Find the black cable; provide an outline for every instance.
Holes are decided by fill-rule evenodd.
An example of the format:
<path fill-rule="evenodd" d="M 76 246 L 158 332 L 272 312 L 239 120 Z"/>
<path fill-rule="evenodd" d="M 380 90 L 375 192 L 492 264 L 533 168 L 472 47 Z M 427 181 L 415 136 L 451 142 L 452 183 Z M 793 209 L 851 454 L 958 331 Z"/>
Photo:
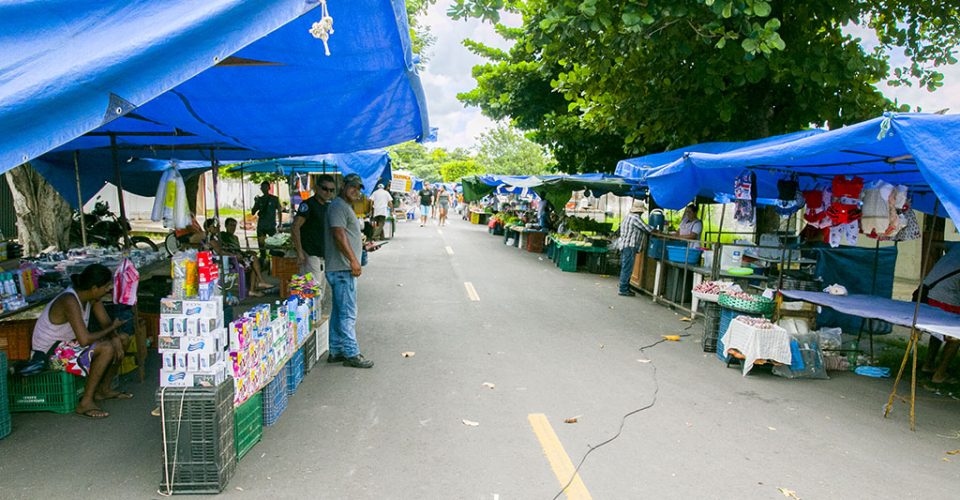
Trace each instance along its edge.
<path fill-rule="evenodd" d="M 597 445 L 591 447 L 588 445 L 589 449 L 583 456 L 579 462 L 569 480 L 555 496 L 552 500 L 557 500 L 573 482 L 586 459 L 593 451 L 615 440 L 621 435 L 627 418 L 643 411 L 651 408 L 656 404 L 660 388 L 657 376 L 657 366 L 651 361 L 651 365 L 653 369 L 653 380 L 655 385 L 655 389 L 650 403 L 644 406 L 631 411 L 623 415 L 619 428 L 616 434 Z M 639 348 L 642 353 L 646 349 L 653 347 L 668 340 L 669 339 L 663 338 L 653 343 Z M 681 334 L 680 337 L 688 337 L 692 334 Z M 692 323 L 683 330 L 685 331 L 692 327 Z"/>

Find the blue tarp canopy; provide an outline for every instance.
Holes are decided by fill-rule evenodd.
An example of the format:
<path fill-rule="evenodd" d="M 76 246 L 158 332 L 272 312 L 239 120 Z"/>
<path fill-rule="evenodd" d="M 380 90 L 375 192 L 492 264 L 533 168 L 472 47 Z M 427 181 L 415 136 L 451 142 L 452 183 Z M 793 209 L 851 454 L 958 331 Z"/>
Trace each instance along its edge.
<path fill-rule="evenodd" d="M 77 3 L 57 0 L 0 4 L 4 26 L 0 38 L 0 173 L 57 148 L 63 151 L 110 147 L 110 133 L 115 134 L 122 158 L 136 157 L 209 159 L 212 149 L 218 160 L 238 160 L 364 150 L 422 138 L 429 130 L 425 102 L 411 47 L 403 0 L 357 0 L 329 5 L 337 30 L 329 38 L 331 56 L 325 56 L 323 43 L 308 32 L 321 15 L 315 0 L 240 1 L 134 0 Z"/>
<path fill-rule="evenodd" d="M 747 169 L 756 172 L 759 198 L 777 198 L 777 181 L 792 172 L 799 175 L 801 189 L 810 189 L 821 183 L 829 183 L 835 175 L 859 176 L 868 181 L 883 180 L 892 184 L 904 184 L 910 188 L 914 208 L 931 214 L 938 197 L 943 206 L 938 211 L 960 221 L 960 115 L 940 115 L 913 113 L 888 113 L 882 117 L 786 143 L 741 149 L 721 154 L 690 153 L 668 165 L 659 168 L 647 177 L 651 194 L 658 204 L 667 208 L 680 208 L 697 196 L 712 196 L 732 192 L 736 176 Z"/>
<path fill-rule="evenodd" d="M 684 154 L 692 152 L 718 154 L 745 148 L 750 148 L 768 145 L 779 144 L 822 133 L 819 128 L 755 140 L 739 142 L 712 142 L 695 144 L 672 150 L 619 161 L 616 167 L 615 175 L 639 181 L 645 185 L 647 175 L 658 167 L 668 164 L 682 158 Z"/>
<path fill-rule="evenodd" d="M 49 182 L 74 209 L 78 208 L 76 173 L 72 155 L 61 155 L 46 155 L 42 158 L 31 162 L 32 167 Z M 163 171 L 170 166 L 170 160 L 144 159 L 132 159 L 121 164 L 121 174 L 124 191 L 147 197 L 155 196 Z M 80 153 L 81 172 L 80 179 L 81 194 L 85 203 L 95 196 L 107 182 L 115 183 L 114 171 L 110 151 L 86 151 Z M 212 169 L 210 162 L 200 161 L 178 161 L 178 168 L 185 180 Z"/>
<path fill-rule="evenodd" d="M 231 172 L 242 171 L 246 173 L 279 173 L 288 176 L 294 173 L 338 173 L 345 175 L 352 173 L 358 174 L 363 180 L 364 187 L 363 191 L 368 194 L 372 193 L 377 183 L 382 180 L 388 182 L 392 177 L 390 165 L 391 161 L 387 152 L 383 150 L 373 150 L 350 153 L 319 155 L 260 161 L 240 164 L 231 168 Z"/>

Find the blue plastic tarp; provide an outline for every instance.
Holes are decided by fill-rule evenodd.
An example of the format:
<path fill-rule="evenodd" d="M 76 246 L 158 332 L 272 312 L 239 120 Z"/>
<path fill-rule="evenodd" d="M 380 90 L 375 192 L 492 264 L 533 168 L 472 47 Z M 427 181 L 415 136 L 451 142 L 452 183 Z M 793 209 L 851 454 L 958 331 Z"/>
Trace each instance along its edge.
<path fill-rule="evenodd" d="M 647 175 L 656 168 L 683 158 L 684 154 L 692 152 L 718 154 L 741 149 L 788 142 L 824 132 L 819 129 L 813 129 L 760 139 L 738 142 L 712 142 L 695 144 L 672 150 L 619 161 L 614 174 L 630 179 L 638 180 L 645 184 Z"/>
<path fill-rule="evenodd" d="M 52 185 L 74 209 L 78 208 L 76 173 L 72 154 L 70 155 L 46 155 L 41 159 L 31 162 L 32 167 Z M 170 164 L 169 160 L 146 159 L 133 159 L 122 162 L 121 181 L 125 191 L 142 196 L 155 196 L 163 172 Z M 91 199 L 109 182 L 115 183 L 114 169 L 110 153 L 101 151 L 86 151 L 79 154 L 81 194 L 85 203 Z M 178 168 L 185 179 L 201 174 L 211 169 L 211 162 L 197 161 L 178 161 Z M 96 172 L 91 175 L 85 172 Z"/>
<path fill-rule="evenodd" d="M 338 173 L 345 175 L 352 173 L 358 174 L 363 180 L 364 192 L 370 195 L 380 180 L 388 182 L 392 177 L 390 165 L 391 161 L 387 152 L 383 150 L 373 150 L 350 153 L 306 156 L 246 163 L 232 167 L 229 171 L 235 171 L 267 173 L 280 173 L 288 176 L 294 173 Z"/>
<path fill-rule="evenodd" d="M 220 161 L 365 150 L 421 138 L 429 131 L 425 102 L 411 47 L 403 0 L 360 0 L 330 3 L 336 29 L 329 41 L 331 56 L 325 56 L 322 42 L 307 32 L 321 16 L 315 0 L 240 1 L 134 0 L 77 3 L 61 1 L 0 3 L 4 29 L 0 30 L 0 173 L 55 148 L 68 150 L 109 147 L 107 132 L 116 132 L 122 156 L 191 159 L 209 158 L 212 148 Z M 67 143 L 91 131 L 98 133 Z"/>
<path fill-rule="evenodd" d="M 913 113 L 889 114 L 868 121 L 785 143 L 737 150 L 721 154 L 687 153 L 684 157 L 658 169 L 647 177 L 651 193 L 658 204 L 666 208 L 680 208 L 698 195 L 709 196 L 732 191 L 735 177 L 748 168 L 757 174 L 758 197 L 777 198 L 777 181 L 790 173 L 798 174 L 801 189 L 810 189 L 821 183 L 829 183 L 835 175 L 859 176 L 868 181 L 880 180 L 909 186 L 914 208 L 929 213 L 933 211 L 937 198 L 941 204 L 938 212 L 960 220 L 960 136 L 960 115 L 940 115 Z"/>

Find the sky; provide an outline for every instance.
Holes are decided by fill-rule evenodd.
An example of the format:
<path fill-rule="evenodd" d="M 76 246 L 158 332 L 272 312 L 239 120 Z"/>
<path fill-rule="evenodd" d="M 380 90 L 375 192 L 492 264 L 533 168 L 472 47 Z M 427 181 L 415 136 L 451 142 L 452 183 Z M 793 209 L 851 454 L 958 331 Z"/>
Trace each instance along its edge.
<path fill-rule="evenodd" d="M 436 38 L 436 43 L 429 49 L 430 59 L 421 77 L 425 90 L 431 126 L 439 128 L 438 141 L 427 146 L 449 148 L 461 147 L 470 148 L 483 132 L 495 126 L 494 122 L 481 114 L 478 108 L 464 106 L 456 97 L 457 93 L 472 90 L 475 82 L 471 75 L 472 66 L 484 63 L 483 59 L 469 52 L 461 43 L 466 37 L 495 47 L 504 48 L 509 46 L 494 31 L 491 25 L 477 20 L 455 21 L 445 16 L 449 1 L 442 0 L 430 7 L 424 21 L 431 29 Z M 944 74 L 944 86 L 933 93 L 916 87 L 904 88 L 892 88 L 883 84 L 879 86 L 886 96 L 931 112 L 950 107 L 950 114 L 960 113 L 960 65 L 954 65 L 941 70 Z M 508 25 L 517 26 L 521 23 L 518 16 L 505 16 L 503 22 Z M 893 64 L 900 62 L 894 59 Z"/>

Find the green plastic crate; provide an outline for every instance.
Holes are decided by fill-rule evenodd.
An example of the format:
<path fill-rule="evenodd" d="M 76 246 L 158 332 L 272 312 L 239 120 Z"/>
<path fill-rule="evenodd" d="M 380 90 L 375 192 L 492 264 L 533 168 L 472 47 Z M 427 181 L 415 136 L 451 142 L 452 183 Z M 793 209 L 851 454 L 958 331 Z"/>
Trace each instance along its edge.
<path fill-rule="evenodd" d="M 7 358 L 5 352 L 0 352 L 0 440 L 11 432 L 11 419 L 8 402 L 7 387 Z"/>
<path fill-rule="evenodd" d="M 80 397 L 83 393 L 86 379 L 61 371 L 48 371 L 39 375 L 25 377 L 11 376 L 8 381 L 8 394 L 10 406 L 10 412 L 26 412 L 49 411 L 62 414 L 73 412 Z"/>
<path fill-rule="evenodd" d="M 261 440 L 263 432 L 263 405 L 262 392 L 258 391 L 246 401 L 234 409 L 234 421 L 235 443 L 237 460 L 241 459 Z"/>

